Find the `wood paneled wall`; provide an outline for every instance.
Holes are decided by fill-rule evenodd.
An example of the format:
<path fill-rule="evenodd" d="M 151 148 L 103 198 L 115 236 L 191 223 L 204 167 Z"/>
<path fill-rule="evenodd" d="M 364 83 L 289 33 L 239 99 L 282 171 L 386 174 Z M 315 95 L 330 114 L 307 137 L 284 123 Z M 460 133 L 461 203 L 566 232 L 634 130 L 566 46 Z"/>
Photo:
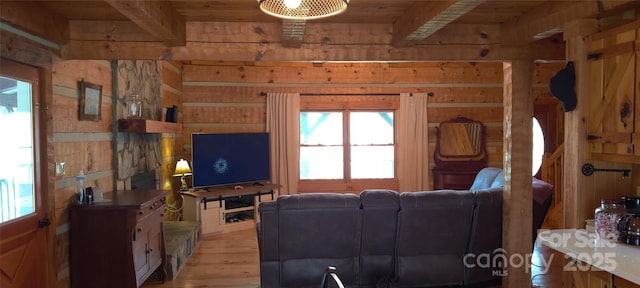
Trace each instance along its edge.
<path fill-rule="evenodd" d="M 162 175 L 160 185 L 162 189 L 173 191 L 167 197 L 166 201 L 170 210 L 165 213 L 165 220 L 177 220 L 180 216 L 180 212 L 172 209 L 179 207 L 180 202 L 173 203 L 181 200 L 179 192 L 180 187 L 180 183 L 179 179 L 173 176 L 176 164 L 179 159 L 184 157 L 182 154 L 183 138 L 182 133 L 162 133 Z M 163 106 L 162 121 L 164 121 L 166 114 L 166 108 L 176 106 L 178 111 L 178 123 L 182 123 L 183 116 L 182 95 L 182 63 L 178 62 L 169 62 L 163 61 L 161 64 L 161 77 L 162 81 L 161 96 Z"/>
<path fill-rule="evenodd" d="M 54 159 L 55 163 L 65 162 L 65 174 L 55 176 L 55 209 L 52 225 L 56 230 L 55 245 L 55 258 L 58 287 L 69 287 L 70 264 L 69 259 L 69 223 L 68 207 L 74 201 L 77 191 L 77 182 L 75 177 L 81 169 L 86 177 L 85 186 L 97 187 L 104 191 L 113 191 L 112 124 L 112 88 L 111 69 L 109 61 L 62 61 L 53 63 L 52 70 L 53 94 L 52 121 L 53 131 Z M 78 83 L 82 80 L 102 86 L 101 121 L 78 121 L 79 97 L 79 88 Z"/>
<path fill-rule="evenodd" d="M 441 121 L 462 116 L 484 122 L 487 129 L 488 166 L 502 167 L 503 153 L 503 131 L 502 126 L 503 112 L 502 63 L 434 62 L 395 63 L 292 63 L 246 62 L 194 62 L 184 64 L 183 83 L 183 102 L 184 110 L 183 127 L 184 157 L 191 157 L 190 142 L 192 133 L 250 132 L 265 131 L 265 115 L 266 99 L 259 92 L 296 92 L 305 94 L 373 94 L 430 93 L 428 109 L 429 129 L 429 154 L 433 154 L 436 138 L 436 128 Z M 534 65 L 533 79 L 536 104 L 557 106 L 557 101 L 550 96 L 547 84 L 551 77 L 563 67 L 565 63 L 538 63 Z"/>
<path fill-rule="evenodd" d="M 69 221 L 68 208 L 75 198 L 77 190 L 77 182 L 75 177 L 81 169 L 86 175 L 85 187 L 96 187 L 105 192 L 109 192 L 118 189 L 129 188 L 130 175 L 120 175 L 121 180 L 116 178 L 113 141 L 134 141 L 129 146 L 138 149 L 144 149 L 140 143 L 144 142 L 149 147 L 159 146 L 162 151 L 161 159 L 151 159 L 153 163 L 160 160 L 162 168 L 159 188 L 177 190 L 172 188 L 176 157 L 176 147 L 180 147 L 181 135 L 167 134 L 160 135 L 113 135 L 114 114 L 119 118 L 124 117 L 125 99 L 129 90 L 140 83 L 130 83 L 145 77 L 124 78 L 119 84 L 125 83 L 131 85 L 120 85 L 120 92 L 112 92 L 113 75 L 111 61 L 59 61 L 52 64 L 53 102 L 52 112 L 53 140 L 53 158 L 55 163 L 65 162 L 65 174 L 55 176 L 55 212 L 52 221 L 55 232 L 55 271 L 58 287 L 68 288 L 71 265 L 69 261 Z M 144 83 L 144 87 L 137 87 L 138 91 L 149 91 L 144 99 L 148 106 L 145 112 L 156 120 L 164 120 L 166 111 L 163 107 L 181 104 L 181 67 L 179 63 L 159 62 L 141 63 L 132 62 L 119 64 L 129 67 L 160 67 L 160 69 L 129 69 L 130 76 L 143 73 L 152 78 L 160 71 L 161 81 Z M 102 85 L 101 121 L 78 121 L 79 93 L 78 82 L 82 80 L 96 84 Z M 120 156 L 119 169 L 128 171 L 134 174 L 139 173 L 148 166 L 132 167 L 138 161 L 123 161 Z M 113 114 L 113 106 L 119 110 Z M 139 155 L 152 152 L 135 153 Z M 120 187 L 113 187 L 117 182 Z M 161 142 L 156 144 L 150 143 L 155 141 Z M 167 217 L 171 217 L 171 213 L 167 213 Z"/>

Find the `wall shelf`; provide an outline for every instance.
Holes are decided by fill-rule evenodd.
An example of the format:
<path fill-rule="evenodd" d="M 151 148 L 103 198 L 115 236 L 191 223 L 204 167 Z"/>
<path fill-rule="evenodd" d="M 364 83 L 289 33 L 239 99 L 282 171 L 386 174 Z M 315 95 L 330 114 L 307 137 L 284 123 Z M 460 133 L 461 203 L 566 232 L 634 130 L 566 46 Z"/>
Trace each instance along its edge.
<path fill-rule="evenodd" d="M 143 133 L 182 133 L 182 127 L 179 123 L 157 121 L 153 120 L 141 119 L 118 119 L 118 131 L 122 132 Z"/>

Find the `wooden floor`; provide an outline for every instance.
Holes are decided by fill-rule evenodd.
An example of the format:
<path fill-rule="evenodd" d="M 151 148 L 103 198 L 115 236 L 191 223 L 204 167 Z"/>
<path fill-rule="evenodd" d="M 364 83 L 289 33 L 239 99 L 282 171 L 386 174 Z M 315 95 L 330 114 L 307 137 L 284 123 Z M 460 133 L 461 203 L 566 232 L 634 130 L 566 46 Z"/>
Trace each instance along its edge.
<path fill-rule="evenodd" d="M 531 273 L 532 277 L 532 287 L 551 288 L 563 288 L 562 276 L 563 277 L 562 273 L 564 264 L 564 255 L 545 246 L 539 245 L 534 248 L 534 252 L 532 258 L 532 269 Z M 545 263 L 550 263 L 550 268 L 546 268 Z"/>
<path fill-rule="evenodd" d="M 260 287 L 259 272 L 259 259 L 256 233 L 254 229 L 240 231 L 227 233 L 221 235 L 205 236 L 188 261 L 178 274 L 175 280 L 167 281 L 163 284 L 151 282 L 144 284 L 143 288 L 176 288 L 231 287 L 249 288 Z M 563 255 L 543 246 L 534 248 L 532 275 L 532 287 L 555 288 L 562 288 L 562 275 L 557 271 L 562 271 Z M 551 259 L 551 270 L 545 272 L 542 267 L 543 259 L 546 263 Z"/>
<path fill-rule="evenodd" d="M 204 237 L 187 262 L 179 272 L 175 280 L 167 281 L 163 284 L 155 283 L 146 283 L 141 287 L 148 288 L 193 288 L 216 287 L 230 287 L 251 288 L 260 287 L 260 276 L 258 247 L 255 229 L 248 229 L 240 231 Z"/>

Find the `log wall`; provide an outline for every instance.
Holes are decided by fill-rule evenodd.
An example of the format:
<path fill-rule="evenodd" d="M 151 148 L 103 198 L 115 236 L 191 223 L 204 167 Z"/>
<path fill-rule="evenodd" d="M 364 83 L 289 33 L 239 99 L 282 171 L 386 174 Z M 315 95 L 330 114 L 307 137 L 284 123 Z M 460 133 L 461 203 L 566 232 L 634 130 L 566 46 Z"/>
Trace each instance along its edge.
<path fill-rule="evenodd" d="M 65 162 L 65 175 L 55 175 L 55 191 L 49 191 L 55 195 L 55 210 L 53 214 L 52 225 L 56 230 L 55 243 L 55 259 L 57 283 L 57 287 L 69 287 L 70 264 L 69 259 L 69 220 L 68 207 L 75 199 L 77 191 L 77 182 L 75 177 L 81 169 L 85 175 L 85 187 L 96 187 L 103 191 L 110 191 L 114 189 L 113 173 L 112 126 L 112 78 L 110 61 L 61 61 L 53 63 L 52 70 L 53 96 L 52 118 L 54 151 L 53 156 L 55 163 Z M 78 84 L 81 80 L 102 86 L 101 120 L 97 121 L 78 121 L 79 97 L 79 88 Z"/>
<path fill-rule="evenodd" d="M 55 195 L 55 204 L 52 222 L 55 231 L 54 258 L 57 287 L 69 287 L 70 266 L 69 259 L 70 248 L 68 207 L 75 200 L 77 189 L 76 175 L 82 169 L 86 178 L 84 187 L 95 187 L 107 193 L 116 189 L 130 189 L 132 175 L 156 170 L 156 187 L 175 191 L 173 173 L 176 161 L 176 147 L 180 147 L 181 135 L 168 133 L 158 134 L 147 134 L 114 132 L 114 123 L 120 118 L 125 117 L 126 97 L 132 93 L 140 94 L 143 101 L 143 118 L 155 120 L 163 120 L 166 112 L 165 106 L 179 105 L 181 90 L 181 69 L 179 63 L 148 61 L 118 61 L 116 67 L 118 77 L 114 80 L 111 61 L 57 61 L 52 64 L 53 102 L 52 112 L 53 142 L 53 158 L 55 163 L 65 162 L 65 174 L 55 176 L 55 191 L 49 192 Z M 78 84 L 81 80 L 102 86 L 101 120 L 97 121 L 78 121 L 79 93 Z M 171 213 L 166 213 L 166 218 L 171 221 L 175 215 Z M 118 91 L 113 91 L 113 81 L 117 81 Z"/>
<path fill-rule="evenodd" d="M 179 159 L 184 157 L 182 154 L 183 139 L 182 132 L 178 133 L 161 133 L 162 160 L 161 179 L 160 186 L 163 189 L 172 191 L 167 197 L 166 203 L 169 209 L 165 215 L 165 220 L 175 220 L 179 219 L 181 214 L 178 210 L 173 210 L 180 207 L 181 203 L 181 199 L 179 194 L 180 184 L 179 179 L 173 176 L 176 164 Z M 162 101 L 162 119 L 164 120 L 166 116 L 166 108 L 176 106 L 178 111 L 178 123 L 182 123 L 183 116 L 182 97 L 182 63 L 178 62 L 170 62 L 162 61 L 160 66 L 162 83 L 160 92 Z"/>
<path fill-rule="evenodd" d="M 503 112 L 502 63 L 447 62 L 385 63 L 293 63 L 245 62 L 199 62 L 193 61 L 184 65 L 183 84 L 183 103 L 184 107 L 183 130 L 183 156 L 191 158 L 190 138 L 192 133 L 253 132 L 265 131 L 266 115 L 266 97 L 260 96 L 260 92 L 283 92 L 309 94 L 375 94 L 430 93 L 428 109 L 429 129 L 429 155 L 435 150 L 436 128 L 440 122 L 461 116 L 484 122 L 487 132 L 488 166 L 502 167 L 503 155 Z M 551 111 L 556 112 L 557 101 L 550 96 L 547 84 L 552 76 L 563 67 L 564 63 L 536 63 L 533 69 L 533 91 L 537 105 L 541 107 L 552 106 Z M 553 135 L 563 129 L 554 122 L 549 124 Z M 549 149 L 555 149 L 555 142 Z"/>

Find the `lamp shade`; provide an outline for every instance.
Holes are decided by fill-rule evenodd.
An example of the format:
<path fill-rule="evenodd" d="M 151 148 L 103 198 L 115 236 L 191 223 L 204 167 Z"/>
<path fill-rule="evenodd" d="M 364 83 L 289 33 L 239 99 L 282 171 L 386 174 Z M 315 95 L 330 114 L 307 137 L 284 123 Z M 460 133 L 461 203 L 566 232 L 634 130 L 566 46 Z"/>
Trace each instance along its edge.
<path fill-rule="evenodd" d="M 181 159 L 177 162 L 175 171 L 174 176 L 178 176 L 191 175 L 191 171 L 192 172 L 187 161 L 183 159 Z"/>
<path fill-rule="evenodd" d="M 328 17 L 340 14 L 346 10 L 350 0 L 299 0 L 295 1 L 285 0 L 256 0 L 259 4 L 260 9 L 267 14 L 280 18 L 294 20 L 310 20 Z"/>

